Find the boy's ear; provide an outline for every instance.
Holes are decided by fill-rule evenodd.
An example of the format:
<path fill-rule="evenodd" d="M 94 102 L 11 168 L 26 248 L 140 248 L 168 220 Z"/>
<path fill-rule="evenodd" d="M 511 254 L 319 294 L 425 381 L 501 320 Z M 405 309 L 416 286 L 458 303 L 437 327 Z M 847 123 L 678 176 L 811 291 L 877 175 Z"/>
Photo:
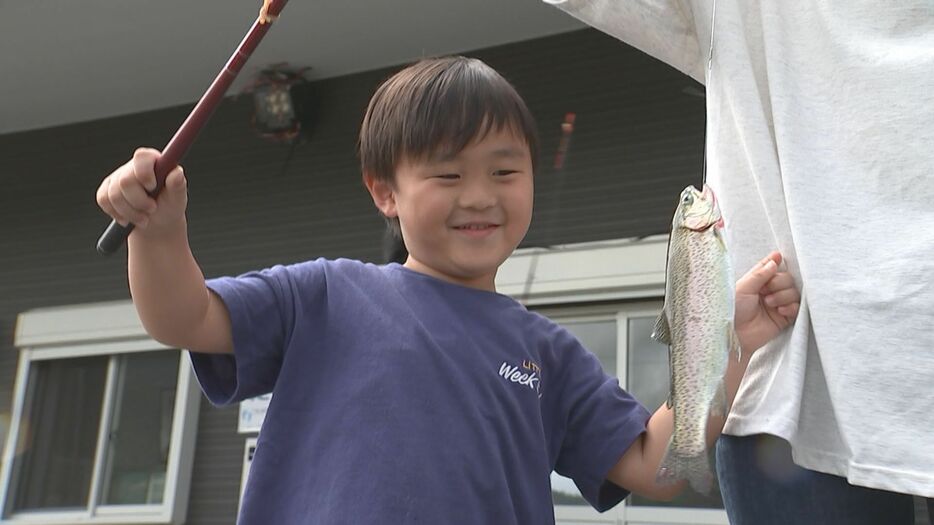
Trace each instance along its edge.
<path fill-rule="evenodd" d="M 376 206 L 382 213 L 386 217 L 397 217 L 397 213 L 392 184 L 385 180 L 378 179 L 369 173 L 364 173 L 364 182 Z"/>

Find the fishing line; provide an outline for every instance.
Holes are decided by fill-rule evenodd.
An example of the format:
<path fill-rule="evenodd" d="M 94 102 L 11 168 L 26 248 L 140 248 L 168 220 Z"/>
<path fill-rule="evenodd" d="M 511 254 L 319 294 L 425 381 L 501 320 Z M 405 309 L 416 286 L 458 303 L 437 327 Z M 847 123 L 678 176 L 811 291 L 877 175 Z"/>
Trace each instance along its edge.
<path fill-rule="evenodd" d="M 710 92 L 709 86 L 713 78 L 712 73 L 712 63 L 715 39 L 717 0 L 713 0 L 710 28 L 710 38 L 705 82 L 706 81 L 705 91 L 709 94 Z M 702 191 L 705 184 L 706 186 L 707 175 L 709 132 L 709 113 L 705 110 L 705 126 L 704 149 L 703 160 Z M 705 97 L 705 107 L 710 100 L 710 97 Z"/>

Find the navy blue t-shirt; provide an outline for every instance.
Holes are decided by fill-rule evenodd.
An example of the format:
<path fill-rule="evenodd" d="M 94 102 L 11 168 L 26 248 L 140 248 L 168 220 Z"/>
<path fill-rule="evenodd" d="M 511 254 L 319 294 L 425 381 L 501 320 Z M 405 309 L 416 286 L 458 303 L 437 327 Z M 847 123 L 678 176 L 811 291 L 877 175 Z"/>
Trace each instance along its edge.
<path fill-rule="evenodd" d="M 393 264 L 381 267 L 352 260 L 319 260 L 207 281 L 231 311 L 234 355 L 191 354 L 197 376 L 211 403 L 226 404 L 273 391 L 251 468 L 240 515 L 240 524 L 362 524 L 385 523 L 541 524 L 554 522 L 550 483 L 552 469 L 574 480 L 589 503 L 604 511 L 623 499 L 627 493 L 604 478 L 645 427 L 650 413 L 601 370 L 600 362 L 567 331 L 505 295 L 455 285 Z"/>

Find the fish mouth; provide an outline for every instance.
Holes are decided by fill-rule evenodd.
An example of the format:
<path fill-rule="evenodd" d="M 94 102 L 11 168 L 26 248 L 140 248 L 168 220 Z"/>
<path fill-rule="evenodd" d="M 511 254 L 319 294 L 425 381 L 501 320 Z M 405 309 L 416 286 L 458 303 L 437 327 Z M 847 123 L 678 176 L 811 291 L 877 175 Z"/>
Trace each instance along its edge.
<path fill-rule="evenodd" d="M 723 220 L 722 218 L 715 222 L 707 222 L 704 226 L 698 227 L 694 227 L 686 226 L 687 229 L 696 232 L 705 232 L 713 227 L 722 228 L 723 224 Z"/>
<path fill-rule="evenodd" d="M 702 188 L 701 194 L 702 200 L 710 202 L 710 210 L 708 214 L 707 220 L 703 221 L 702 226 L 694 228 L 688 226 L 688 229 L 697 232 L 703 232 L 713 227 L 717 229 L 723 229 L 725 226 L 725 222 L 719 211 L 718 203 L 716 195 L 710 187 L 705 183 Z M 716 215 L 716 220 L 713 219 Z"/>
<path fill-rule="evenodd" d="M 711 212 L 698 216 L 696 220 L 691 220 L 690 218 L 683 223 L 683 227 L 691 231 L 700 233 L 712 229 L 710 228 L 722 229 L 724 225 L 724 221 L 721 215 L 714 221 L 715 214 L 712 210 Z"/>

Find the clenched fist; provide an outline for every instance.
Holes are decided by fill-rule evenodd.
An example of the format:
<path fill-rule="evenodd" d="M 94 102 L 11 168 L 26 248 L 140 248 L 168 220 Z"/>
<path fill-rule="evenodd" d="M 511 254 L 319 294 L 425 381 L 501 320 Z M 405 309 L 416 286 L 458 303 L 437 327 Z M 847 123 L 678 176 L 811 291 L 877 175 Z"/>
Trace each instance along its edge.
<path fill-rule="evenodd" d="M 135 151 L 131 160 L 118 168 L 106 177 L 98 188 L 96 196 L 97 202 L 102 210 L 123 226 L 133 222 L 136 231 L 147 236 L 157 236 L 172 232 L 184 226 L 185 211 L 187 206 L 187 183 L 181 167 L 174 168 L 168 175 L 163 189 L 155 198 L 149 194 L 156 188 L 155 164 L 161 153 L 155 149 L 140 148 Z"/>

